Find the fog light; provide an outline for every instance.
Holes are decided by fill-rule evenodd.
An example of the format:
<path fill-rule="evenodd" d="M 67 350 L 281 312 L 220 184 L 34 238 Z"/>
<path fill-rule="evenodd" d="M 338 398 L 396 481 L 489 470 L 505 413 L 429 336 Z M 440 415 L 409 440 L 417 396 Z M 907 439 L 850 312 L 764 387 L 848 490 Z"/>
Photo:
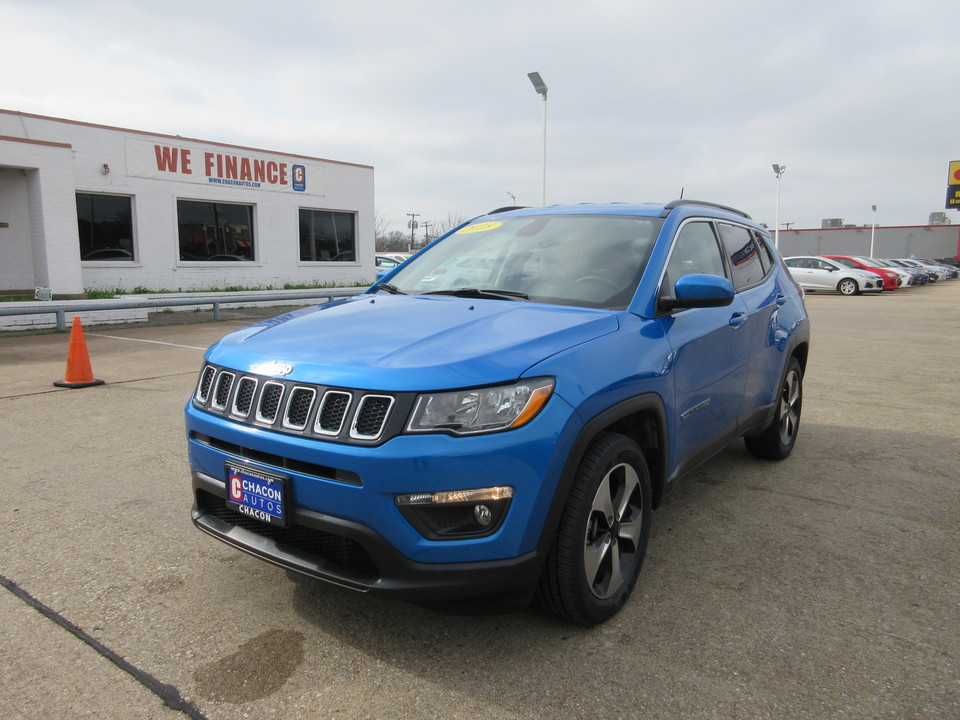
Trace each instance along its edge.
<path fill-rule="evenodd" d="M 475 519 L 479 525 L 486 527 L 491 524 L 493 517 L 492 512 L 488 506 L 481 504 L 475 506 L 473 511 Z"/>
<path fill-rule="evenodd" d="M 513 487 L 493 487 L 479 489 L 417 493 L 397 496 L 394 501 L 402 515 L 421 535 L 432 540 L 451 540 L 485 536 L 494 533 L 501 525 L 513 496 Z"/>

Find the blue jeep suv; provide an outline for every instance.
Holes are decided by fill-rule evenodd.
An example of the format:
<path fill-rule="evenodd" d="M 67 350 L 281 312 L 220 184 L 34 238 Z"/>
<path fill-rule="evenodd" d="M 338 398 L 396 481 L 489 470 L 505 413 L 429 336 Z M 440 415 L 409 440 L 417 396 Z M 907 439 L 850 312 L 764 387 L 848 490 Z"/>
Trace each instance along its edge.
<path fill-rule="evenodd" d="M 681 200 L 663 204 L 598 204 L 502 209 L 477 218 L 441 237 L 356 297 L 292 312 L 229 334 L 208 350 L 186 416 L 196 527 L 226 543 L 303 576 L 362 591 L 380 592 L 416 602 L 490 611 L 536 602 L 565 619 L 587 625 L 605 621 L 624 606 L 638 578 L 651 527 L 652 511 L 680 478 L 739 436 L 754 456 L 777 460 L 788 457 L 797 438 L 810 329 L 801 291 L 786 270 L 765 229 L 740 211 L 708 203 Z"/>

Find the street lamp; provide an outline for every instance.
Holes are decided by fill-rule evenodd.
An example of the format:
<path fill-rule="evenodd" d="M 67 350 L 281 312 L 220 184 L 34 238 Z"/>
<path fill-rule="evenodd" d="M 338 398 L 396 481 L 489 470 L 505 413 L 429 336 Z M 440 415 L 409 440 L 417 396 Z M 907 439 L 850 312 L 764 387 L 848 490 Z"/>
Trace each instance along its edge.
<path fill-rule="evenodd" d="M 539 72 L 530 72 L 528 76 L 537 93 L 541 95 L 543 99 L 543 136 L 542 159 L 542 205 L 546 206 L 546 133 L 547 111 L 547 93 L 548 89 Z"/>
<path fill-rule="evenodd" d="M 776 177 L 777 183 L 776 215 L 775 218 L 775 246 L 779 251 L 779 230 L 780 224 L 779 220 L 780 212 L 780 180 L 786 169 L 785 165 L 773 164 L 772 167 Z"/>
<path fill-rule="evenodd" d="M 872 206 L 872 211 L 873 215 L 871 232 L 870 247 L 870 257 L 873 258 L 874 256 L 874 244 L 876 225 L 876 215 L 877 207 L 874 203 Z"/>

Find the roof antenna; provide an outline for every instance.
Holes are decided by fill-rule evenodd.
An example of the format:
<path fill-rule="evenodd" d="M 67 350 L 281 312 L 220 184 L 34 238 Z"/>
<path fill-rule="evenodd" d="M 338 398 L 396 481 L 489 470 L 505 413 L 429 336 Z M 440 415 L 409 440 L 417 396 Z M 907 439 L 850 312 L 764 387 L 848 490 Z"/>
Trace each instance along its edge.
<path fill-rule="evenodd" d="M 683 199 L 684 193 L 685 188 L 683 187 L 681 188 L 680 199 Z"/>

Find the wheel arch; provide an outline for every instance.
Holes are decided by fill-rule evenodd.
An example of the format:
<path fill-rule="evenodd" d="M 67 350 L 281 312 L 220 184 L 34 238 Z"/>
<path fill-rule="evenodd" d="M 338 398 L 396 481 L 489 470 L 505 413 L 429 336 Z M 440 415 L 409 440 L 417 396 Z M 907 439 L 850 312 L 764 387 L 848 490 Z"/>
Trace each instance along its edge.
<path fill-rule="evenodd" d="M 668 450 L 666 414 L 663 402 L 659 396 L 651 393 L 628 398 L 602 412 L 584 425 L 571 447 L 541 535 L 539 546 L 542 551 L 548 549 L 558 528 L 578 468 L 589 447 L 601 433 L 610 432 L 621 434 L 635 441 L 643 452 L 650 474 L 653 508 L 657 507 L 666 487 Z"/>
<path fill-rule="evenodd" d="M 796 357 L 800 365 L 802 371 L 805 376 L 809 352 L 809 341 L 805 339 L 796 344 L 791 350 L 789 357 Z"/>

